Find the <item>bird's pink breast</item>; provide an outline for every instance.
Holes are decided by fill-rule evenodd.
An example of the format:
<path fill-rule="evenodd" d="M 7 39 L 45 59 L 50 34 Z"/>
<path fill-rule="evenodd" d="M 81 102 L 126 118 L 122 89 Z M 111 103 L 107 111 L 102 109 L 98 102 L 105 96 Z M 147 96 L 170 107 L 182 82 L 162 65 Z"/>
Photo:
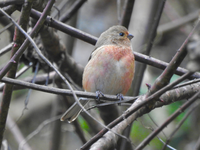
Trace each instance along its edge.
<path fill-rule="evenodd" d="M 94 53 L 91 59 L 86 66 L 84 71 L 83 78 L 83 86 L 85 90 L 90 92 L 94 92 L 98 90 L 106 94 L 117 94 L 119 93 L 126 94 L 130 87 L 134 76 L 134 61 L 135 61 L 133 53 L 130 47 L 125 47 L 110 45 L 108 46 L 103 46 L 97 49 Z"/>

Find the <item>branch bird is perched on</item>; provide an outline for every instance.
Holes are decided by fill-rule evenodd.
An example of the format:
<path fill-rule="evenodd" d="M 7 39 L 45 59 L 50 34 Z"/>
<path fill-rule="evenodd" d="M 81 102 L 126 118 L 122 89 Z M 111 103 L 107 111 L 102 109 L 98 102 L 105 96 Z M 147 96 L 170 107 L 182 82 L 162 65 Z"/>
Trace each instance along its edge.
<path fill-rule="evenodd" d="M 133 35 L 129 34 L 126 28 L 118 25 L 119 26 L 114 26 L 110 28 L 101 34 L 95 46 L 95 50 L 91 54 L 89 61 L 84 70 L 82 83 L 85 90 L 89 92 L 96 92 L 98 91 L 107 94 L 113 95 L 117 94 L 121 96 L 121 94 L 125 95 L 129 89 L 131 85 L 134 76 L 134 72 L 135 60 L 132 49 L 130 40 L 133 38 Z M 65 113 L 61 118 L 61 121 L 64 121 L 66 119 L 70 122 L 74 121 L 82 110 L 80 106 L 75 102 Z M 81 101 L 83 106 L 89 101 Z"/>

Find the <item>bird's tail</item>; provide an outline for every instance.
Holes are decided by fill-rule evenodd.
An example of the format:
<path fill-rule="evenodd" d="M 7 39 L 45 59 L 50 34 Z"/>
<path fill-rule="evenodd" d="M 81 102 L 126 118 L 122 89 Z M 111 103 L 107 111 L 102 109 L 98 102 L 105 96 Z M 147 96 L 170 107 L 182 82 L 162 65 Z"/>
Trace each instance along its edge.
<path fill-rule="evenodd" d="M 74 121 L 78 116 L 81 112 L 82 110 L 82 109 L 76 101 L 62 116 L 60 119 L 62 121 L 66 120 L 70 123 Z M 90 101 L 86 99 L 88 98 L 79 98 L 79 102 L 84 106 Z"/>

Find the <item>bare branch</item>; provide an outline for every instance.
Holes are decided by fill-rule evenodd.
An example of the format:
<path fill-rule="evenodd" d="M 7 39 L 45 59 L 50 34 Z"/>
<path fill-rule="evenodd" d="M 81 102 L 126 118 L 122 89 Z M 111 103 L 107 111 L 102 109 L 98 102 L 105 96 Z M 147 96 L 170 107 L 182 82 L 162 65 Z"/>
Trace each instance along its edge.
<path fill-rule="evenodd" d="M 134 52 L 135 58 L 137 61 L 148 64 L 149 65 L 153 66 L 157 68 L 165 70 L 164 69 L 170 64 L 165 62 L 164 62 L 158 59 L 154 58 L 150 56 L 145 55 L 137 52 Z M 182 75 L 188 72 L 188 70 L 180 67 L 179 66 L 175 72 L 178 75 Z M 195 73 L 189 77 L 187 78 L 190 79 L 200 78 L 200 73 L 197 72 Z"/>
<path fill-rule="evenodd" d="M 22 54 L 28 46 L 29 42 L 28 38 L 21 46 L 14 56 L 12 57 L 8 63 L 0 72 L 0 79 L 5 75 L 12 66 L 13 62 L 14 62 L 19 59 Z M 37 22 L 35 26 L 30 34 L 30 37 L 34 37 L 39 30 L 42 26 L 48 13 L 49 13 L 54 2 L 54 0 L 50 0 L 46 6 L 42 14 Z M 2 9 L 1 10 L 2 12 Z"/>
<path fill-rule="evenodd" d="M 3 9 L 6 13 L 10 15 L 17 10 L 18 10 L 18 6 L 16 5 L 11 5 L 9 6 L 3 8 Z M 0 13 L 0 17 L 4 16 L 4 15 L 1 11 Z"/>
<path fill-rule="evenodd" d="M 187 49 L 186 51 L 185 47 L 188 41 L 196 29 L 200 21 L 200 19 L 197 20 L 199 21 L 197 21 L 195 26 L 190 33 L 184 42 L 181 46 L 180 48 L 172 59 L 167 67 L 163 72 L 156 80 L 154 84 L 149 91 L 148 96 L 155 92 L 169 83 L 172 76 L 180 64 L 183 60 L 187 53 Z"/>
<path fill-rule="evenodd" d="M 144 148 L 152 139 L 153 138 L 168 125 L 173 120 L 187 108 L 196 101 L 198 96 L 199 96 L 200 92 L 199 90 L 198 92 L 186 102 L 177 110 L 166 120 L 168 121 L 166 121 L 159 127 L 155 130 L 141 143 L 136 147 L 136 150 L 140 150 Z"/>
<path fill-rule="evenodd" d="M 171 22 L 164 24 L 160 25 L 157 30 L 157 33 L 160 34 L 164 34 L 168 32 L 173 31 L 178 28 L 184 25 L 189 22 L 193 21 L 198 18 L 199 14 L 200 9 L 199 11 L 199 9 L 185 16 Z"/>
<path fill-rule="evenodd" d="M 70 7 L 71 8 L 67 10 L 69 11 L 64 12 L 66 13 L 62 15 L 60 19 L 61 22 L 65 22 L 69 20 L 78 10 L 86 1 L 87 0 L 78 0 L 74 2 L 74 4 Z"/>
<path fill-rule="evenodd" d="M 0 50 L 0 56 L 6 53 L 12 49 L 13 43 L 11 43 L 5 47 L 4 48 Z"/>
<path fill-rule="evenodd" d="M 94 45 L 96 43 L 97 39 L 97 38 L 93 36 L 83 32 L 84 31 L 81 31 L 68 25 L 58 21 L 54 19 L 49 16 L 48 16 L 45 21 L 45 22 L 47 25 L 57 29 L 61 31 L 77 38 L 92 44 Z M 38 19 L 41 15 L 41 13 L 40 12 L 33 9 L 32 9 L 31 13 L 31 17 L 32 17 L 36 19 Z"/>
<path fill-rule="evenodd" d="M 6 122 L 9 109 L 12 93 L 13 85 L 9 84 L 6 84 L 4 87 L 4 94 L 1 103 L 1 108 L 0 106 L 1 111 L 0 116 L 0 148 L 3 140 L 3 136 Z M 32 5 L 33 0 L 28 0 L 27 2 L 22 9 L 19 21 L 19 25 L 25 30 L 26 30 Z M 20 32 L 17 27 L 15 30 L 14 40 L 13 38 L 14 43 L 11 56 L 12 57 L 17 53 L 19 46 L 20 45 L 24 42 L 25 38 L 21 32 Z M 18 60 L 16 60 L 13 64 L 8 72 L 8 74 L 7 76 L 11 78 L 15 78 L 17 69 Z M 4 11 L 0 7 L 1 12 L 8 18 L 10 19 L 11 17 Z"/>
<path fill-rule="evenodd" d="M 17 5 L 25 3 L 24 2 L 24 0 L 6 0 L 8 1 L 4 1 L 0 2 L 0 7 L 4 7 L 10 5 L 19 4 Z"/>
<path fill-rule="evenodd" d="M 7 125 L 9 129 L 12 133 L 14 136 L 14 137 L 18 144 L 22 141 L 24 140 L 24 138 L 16 123 L 14 122 L 10 116 L 8 116 L 7 121 Z M 26 150 L 31 150 L 31 147 L 27 144 L 25 144 L 24 147 Z"/>
<path fill-rule="evenodd" d="M 59 119 L 61 116 L 57 116 L 53 117 L 44 121 L 38 126 L 36 130 L 35 130 L 27 136 L 24 140 L 20 142 L 18 149 L 19 150 L 23 150 L 24 149 L 24 145 L 31 139 L 40 132 L 42 128 L 51 123 Z"/>
<path fill-rule="evenodd" d="M 119 24 L 126 27 L 127 28 L 128 28 L 131 17 L 132 12 L 135 1 L 136 0 L 125 0 L 122 13 L 122 16 Z"/>
<path fill-rule="evenodd" d="M 168 142 L 169 144 L 171 139 L 180 128 L 185 121 L 188 117 L 200 104 L 200 102 L 197 102 L 192 105 L 194 106 L 191 106 L 191 107 L 185 115 L 184 117 L 179 123 L 170 135 L 165 143 L 164 148 L 163 146 L 163 150 L 165 150 L 165 147 L 166 149 Z"/>

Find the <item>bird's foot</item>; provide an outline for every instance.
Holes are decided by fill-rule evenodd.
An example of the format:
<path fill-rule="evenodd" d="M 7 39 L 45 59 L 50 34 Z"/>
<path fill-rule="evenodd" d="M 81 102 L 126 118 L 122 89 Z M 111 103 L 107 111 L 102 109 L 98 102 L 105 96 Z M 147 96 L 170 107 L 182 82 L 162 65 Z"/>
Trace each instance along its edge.
<path fill-rule="evenodd" d="M 117 93 L 117 99 L 121 100 L 119 101 L 121 102 L 124 98 L 123 99 L 123 94 L 119 93 L 118 95 Z M 120 102 L 119 105 L 121 104 Z"/>
<path fill-rule="evenodd" d="M 101 96 L 104 97 L 104 94 L 100 91 L 96 91 L 96 98 L 99 102 Z"/>

